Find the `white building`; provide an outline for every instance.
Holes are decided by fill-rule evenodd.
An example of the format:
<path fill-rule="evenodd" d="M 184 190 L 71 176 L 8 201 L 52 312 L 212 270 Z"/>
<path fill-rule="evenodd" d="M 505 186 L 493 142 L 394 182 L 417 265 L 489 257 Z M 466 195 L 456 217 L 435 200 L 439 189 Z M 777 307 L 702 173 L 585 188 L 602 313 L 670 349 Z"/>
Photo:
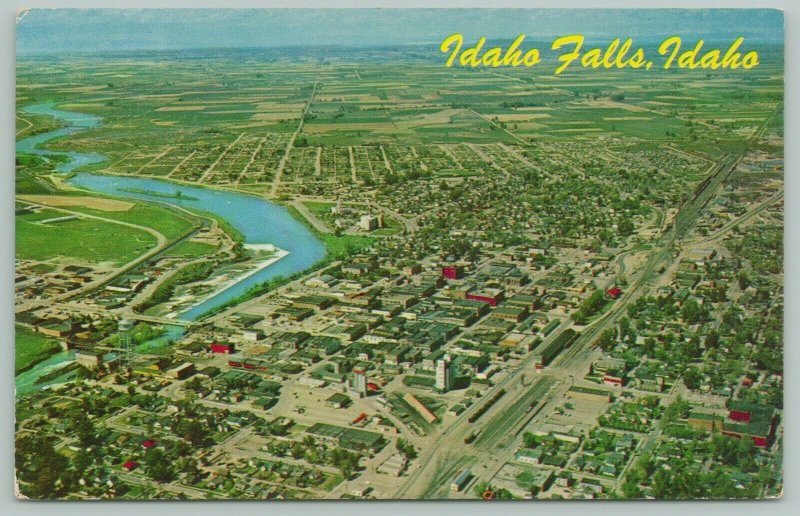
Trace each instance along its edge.
<path fill-rule="evenodd" d="M 353 386 L 352 386 L 355 393 L 362 397 L 367 395 L 367 379 L 366 375 L 364 371 L 359 369 L 354 369 L 353 371 L 354 375 Z"/>
<path fill-rule="evenodd" d="M 360 218 L 359 225 L 360 228 L 366 231 L 371 231 L 376 229 L 380 227 L 380 218 L 372 215 L 365 215 Z"/>
<path fill-rule="evenodd" d="M 450 390 L 452 381 L 450 363 L 448 358 L 444 358 L 437 360 L 436 365 L 435 385 L 436 389 L 442 392 L 446 392 Z"/>

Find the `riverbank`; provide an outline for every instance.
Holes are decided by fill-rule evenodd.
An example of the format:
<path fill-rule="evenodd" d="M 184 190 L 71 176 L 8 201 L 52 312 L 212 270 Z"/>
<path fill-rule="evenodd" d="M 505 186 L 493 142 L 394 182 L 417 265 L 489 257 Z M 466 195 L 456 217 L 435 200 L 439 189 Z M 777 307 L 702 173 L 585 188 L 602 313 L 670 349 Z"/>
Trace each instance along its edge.
<path fill-rule="evenodd" d="M 60 344 L 54 339 L 18 324 L 15 327 L 15 376 L 31 369 L 39 363 L 44 361 L 62 350 Z"/>
<path fill-rule="evenodd" d="M 178 313 L 169 313 L 166 317 L 171 318 L 182 319 L 181 315 L 192 310 L 196 306 L 201 304 L 216 296 L 237 283 L 245 280 L 249 277 L 256 274 L 290 254 L 289 252 L 278 248 L 270 244 L 245 244 L 243 248 L 254 251 L 273 251 L 273 253 L 269 258 L 257 263 L 253 269 L 244 273 L 234 277 L 227 281 L 222 283 L 218 288 L 206 296 L 195 302 L 195 305 Z"/>

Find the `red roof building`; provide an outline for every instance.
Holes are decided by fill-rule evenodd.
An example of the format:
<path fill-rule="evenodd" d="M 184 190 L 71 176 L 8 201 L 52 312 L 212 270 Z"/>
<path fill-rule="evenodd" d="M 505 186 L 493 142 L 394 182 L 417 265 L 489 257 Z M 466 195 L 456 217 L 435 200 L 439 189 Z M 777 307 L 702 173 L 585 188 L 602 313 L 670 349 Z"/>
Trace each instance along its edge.
<path fill-rule="evenodd" d="M 138 463 L 132 460 L 129 460 L 122 464 L 123 468 L 129 471 L 131 471 L 137 467 Z"/>
<path fill-rule="evenodd" d="M 622 291 L 620 288 L 615 286 L 610 288 L 606 290 L 606 295 L 614 299 L 616 299 L 621 295 Z"/>
<path fill-rule="evenodd" d="M 728 420 L 723 421 L 722 434 L 739 438 L 745 435 L 750 436 L 756 446 L 765 448 L 769 446 L 773 439 L 777 423 L 777 417 L 774 407 L 770 406 L 739 401 L 730 401 L 728 405 Z"/>
<path fill-rule="evenodd" d="M 731 410 L 729 413 L 729 418 L 734 421 L 741 422 L 749 422 L 751 418 L 751 412 L 744 410 Z"/>
<path fill-rule="evenodd" d="M 504 291 L 497 289 L 485 289 L 487 290 L 476 292 L 471 292 L 466 294 L 466 298 L 471 300 L 480 301 L 487 303 L 493 307 L 497 306 L 504 298 Z"/>
<path fill-rule="evenodd" d="M 212 353 L 224 353 L 231 354 L 235 353 L 235 349 L 233 344 L 227 343 L 222 343 L 212 342 L 209 347 Z"/>
<path fill-rule="evenodd" d="M 462 276 L 462 271 L 459 267 L 455 266 L 446 266 L 442 268 L 442 276 L 449 279 L 460 279 Z"/>
<path fill-rule="evenodd" d="M 156 441 L 153 439 L 146 439 L 146 440 L 142 442 L 142 447 L 146 449 L 150 448 L 156 444 Z"/>

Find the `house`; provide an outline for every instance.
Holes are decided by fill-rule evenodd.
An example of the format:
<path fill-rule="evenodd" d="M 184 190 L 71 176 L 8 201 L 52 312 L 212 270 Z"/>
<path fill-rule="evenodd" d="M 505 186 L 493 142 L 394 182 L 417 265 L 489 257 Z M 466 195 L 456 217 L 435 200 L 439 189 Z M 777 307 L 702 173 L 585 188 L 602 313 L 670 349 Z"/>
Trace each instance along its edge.
<path fill-rule="evenodd" d="M 306 285 L 310 287 L 325 288 L 329 288 L 337 284 L 338 280 L 332 276 L 326 274 L 322 274 L 324 275 L 317 276 L 306 281 Z"/>
<path fill-rule="evenodd" d="M 359 219 L 359 228 L 366 231 L 371 231 L 376 229 L 382 226 L 382 216 L 364 215 Z"/>
<path fill-rule="evenodd" d="M 541 448 L 532 449 L 526 448 L 522 448 L 515 454 L 515 460 L 522 463 L 541 465 L 543 452 Z"/>
<path fill-rule="evenodd" d="M 429 423 L 431 423 L 436 420 L 436 416 L 421 402 L 414 396 L 410 393 L 406 393 L 403 398 L 404 402 L 405 401 L 413 408 Z"/>
<path fill-rule="evenodd" d="M 520 322 L 526 318 L 529 312 L 527 307 L 503 306 L 496 309 L 493 315 L 504 320 L 516 323 Z"/>
<path fill-rule="evenodd" d="M 293 300 L 293 306 L 303 308 L 312 309 L 318 311 L 325 310 L 334 304 L 336 298 L 318 295 L 303 295 Z"/>
<path fill-rule="evenodd" d="M 75 323 L 69 320 L 65 321 L 51 321 L 36 327 L 37 331 L 45 335 L 56 337 L 64 337 L 76 331 L 77 327 Z"/>
<path fill-rule="evenodd" d="M 399 453 L 395 453 L 386 459 L 382 464 L 378 466 L 377 471 L 380 473 L 399 477 L 405 468 L 408 462 L 405 456 Z"/>
<path fill-rule="evenodd" d="M 194 363 L 189 362 L 185 362 L 172 369 L 170 373 L 175 379 L 182 380 L 187 378 L 191 376 L 195 373 L 195 368 Z"/>
<path fill-rule="evenodd" d="M 342 266 L 341 269 L 343 273 L 354 275 L 358 276 L 369 272 L 371 268 L 368 264 L 364 263 L 349 263 Z"/>
<path fill-rule="evenodd" d="M 346 395 L 342 393 L 335 393 L 326 399 L 325 403 L 329 406 L 336 409 L 345 408 L 351 404 L 351 399 Z"/>
<path fill-rule="evenodd" d="M 242 331 L 242 339 L 247 341 L 254 342 L 261 341 L 264 337 L 263 331 L 254 329 L 246 329 Z"/>
<path fill-rule="evenodd" d="M 414 275 L 415 275 L 420 273 L 422 269 L 420 265 L 418 264 L 413 264 L 415 265 L 406 266 L 402 268 L 403 275 L 404 274 L 409 276 Z"/>

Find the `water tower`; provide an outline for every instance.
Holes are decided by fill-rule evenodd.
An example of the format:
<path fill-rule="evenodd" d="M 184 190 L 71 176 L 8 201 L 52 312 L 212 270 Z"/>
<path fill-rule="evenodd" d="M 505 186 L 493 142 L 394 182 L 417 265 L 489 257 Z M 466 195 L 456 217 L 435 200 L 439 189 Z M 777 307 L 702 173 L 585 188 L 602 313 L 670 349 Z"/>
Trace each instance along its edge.
<path fill-rule="evenodd" d="M 133 364 L 133 359 L 134 351 L 131 333 L 134 323 L 128 319 L 124 318 L 119 321 L 118 328 L 119 347 L 120 347 L 123 353 L 123 362 L 130 368 Z"/>

